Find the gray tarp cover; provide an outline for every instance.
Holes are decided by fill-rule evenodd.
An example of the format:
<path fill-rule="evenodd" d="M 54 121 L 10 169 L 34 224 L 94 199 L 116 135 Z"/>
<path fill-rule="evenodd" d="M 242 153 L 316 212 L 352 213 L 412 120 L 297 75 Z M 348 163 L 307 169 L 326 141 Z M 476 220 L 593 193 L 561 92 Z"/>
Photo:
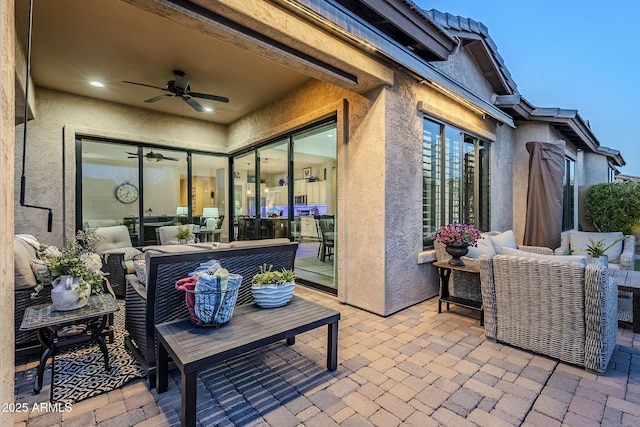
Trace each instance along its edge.
<path fill-rule="evenodd" d="M 563 200 L 563 183 L 565 160 L 565 148 L 564 143 L 527 142 L 526 147 L 530 155 L 529 164 L 529 175 L 527 205 L 524 244 L 534 246 L 542 246 L 554 249 L 558 248 L 561 243 Z"/>

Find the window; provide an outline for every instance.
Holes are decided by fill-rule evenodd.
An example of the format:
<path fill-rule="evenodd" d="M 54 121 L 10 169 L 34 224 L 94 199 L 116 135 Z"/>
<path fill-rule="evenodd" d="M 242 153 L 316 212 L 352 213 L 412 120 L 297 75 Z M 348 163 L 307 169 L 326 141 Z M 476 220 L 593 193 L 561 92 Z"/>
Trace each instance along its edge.
<path fill-rule="evenodd" d="M 455 221 L 471 224 L 482 230 L 489 230 L 489 191 L 490 174 L 489 165 L 490 147 L 489 143 L 451 126 L 425 119 L 423 129 L 423 244 L 425 248 L 432 246 L 431 235 L 438 227 Z"/>
<path fill-rule="evenodd" d="M 113 141 L 87 137 L 79 137 L 76 142 L 76 152 L 80 161 L 77 170 L 76 192 L 78 196 L 76 210 L 76 228 L 86 229 L 123 224 L 128 227 L 133 246 L 157 244 L 155 229 L 161 226 L 177 223 L 201 225 L 207 224 L 202 217 L 205 208 L 216 208 L 224 215 L 226 209 L 228 156 L 168 148 L 148 147 L 135 142 Z M 228 221 L 224 221 L 218 228 L 228 230 Z"/>
<path fill-rule="evenodd" d="M 562 230 L 564 231 L 574 229 L 574 188 L 575 184 L 574 180 L 575 170 L 575 161 L 568 158 L 565 161 L 565 169 L 563 187 L 563 207 Z"/>

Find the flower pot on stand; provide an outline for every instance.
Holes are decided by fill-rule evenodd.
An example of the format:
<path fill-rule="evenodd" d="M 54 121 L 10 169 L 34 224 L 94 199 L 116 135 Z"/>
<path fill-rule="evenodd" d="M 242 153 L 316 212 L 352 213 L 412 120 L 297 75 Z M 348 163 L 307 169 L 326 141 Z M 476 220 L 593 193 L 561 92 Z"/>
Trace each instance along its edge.
<path fill-rule="evenodd" d="M 446 244 L 445 249 L 448 254 L 451 255 L 449 262 L 450 265 L 461 266 L 465 265 L 461 258 L 461 257 L 466 255 L 468 252 L 468 245 L 458 245 Z"/>
<path fill-rule="evenodd" d="M 86 289 L 80 291 L 80 279 L 68 275 L 64 275 L 53 280 L 52 284 L 51 297 L 53 308 L 57 311 L 68 311 L 83 307 L 88 303 L 88 299 L 91 293 L 91 286 L 85 286 Z"/>

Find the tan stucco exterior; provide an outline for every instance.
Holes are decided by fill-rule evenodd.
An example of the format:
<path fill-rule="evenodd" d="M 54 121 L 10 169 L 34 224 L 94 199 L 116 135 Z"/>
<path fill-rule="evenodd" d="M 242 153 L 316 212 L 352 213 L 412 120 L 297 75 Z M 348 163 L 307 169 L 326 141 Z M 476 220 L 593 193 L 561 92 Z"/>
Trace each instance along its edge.
<path fill-rule="evenodd" d="M 45 244 L 60 244 L 75 233 L 75 138 L 80 135 L 221 153 L 230 153 L 271 139 L 327 117 L 337 118 L 337 249 L 338 299 L 384 317 L 438 294 L 438 277 L 432 264 L 416 262 L 422 248 L 422 133 L 424 116 L 431 117 L 491 142 L 491 230 L 513 230 L 521 244 L 525 229 L 528 168 L 528 154 L 524 144 L 529 141 L 562 142 L 562 137 L 546 122 L 517 121 L 515 129 L 452 98 L 400 68 L 377 59 L 269 2 L 215 1 L 218 13 L 359 76 L 357 86 L 294 58 L 282 56 L 239 35 L 227 33 L 206 23 L 177 13 L 168 17 L 263 56 L 280 62 L 313 77 L 296 89 L 227 126 L 164 114 L 37 87 L 31 91 L 31 110 L 37 113 L 28 126 L 27 202 L 53 208 L 53 233 L 47 233 L 46 212 L 19 206 L 19 170 L 13 168 L 21 163 L 23 126 L 14 127 L 14 69 L 24 70 L 24 55 L 18 55 L 19 65 L 14 66 L 14 30 L 12 2 L 0 2 L 0 32 L 3 54 L 0 60 L 2 121 L 0 127 L 3 184 L 0 201 L 6 213 L 0 232 L 2 247 L 11 247 L 13 232 L 34 234 Z M 435 65 L 488 104 L 493 104 L 494 91 L 470 53 L 462 47 L 446 61 Z M 0 383 L 3 403 L 13 400 L 13 327 L 4 327 L 0 333 Z M 0 325 L 13 325 L 13 252 L 4 250 L 0 255 L 1 282 Z M 584 168 L 601 169 L 601 157 L 587 158 L 568 143 L 565 152 L 578 162 L 576 183 L 588 185 Z M 152 0 L 126 0 L 153 11 L 160 7 Z M 212 2 L 198 1 L 203 7 Z"/>
<path fill-rule="evenodd" d="M 14 107 L 15 57 L 14 52 L 15 40 L 13 2 L 4 0 L 0 5 L 0 164 L 0 207 L 3 213 L 3 220 L 0 224 L 0 277 L 0 403 L 14 403 L 14 385 L 15 365 L 13 324 L 14 314 L 14 306 L 13 251 L 8 248 L 13 248 L 14 220 L 14 150 L 15 146 L 14 123 Z M 0 410 L 0 425 L 13 425 L 13 413 Z"/>

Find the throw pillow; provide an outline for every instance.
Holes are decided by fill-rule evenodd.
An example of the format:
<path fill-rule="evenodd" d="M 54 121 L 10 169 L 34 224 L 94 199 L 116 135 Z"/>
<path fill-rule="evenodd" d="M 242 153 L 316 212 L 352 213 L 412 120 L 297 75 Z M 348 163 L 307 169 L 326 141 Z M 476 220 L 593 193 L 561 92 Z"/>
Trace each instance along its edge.
<path fill-rule="evenodd" d="M 497 235 L 490 235 L 489 238 L 493 245 L 496 252 L 500 254 L 500 249 L 504 247 L 515 249 L 517 249 L 517 246 L 513 230 L 508 230 L 504 232 Z"/>
<path fill-rule="evenodd" d="M 31 268 L 30 261 L 35 255 L 35 250 L 21 240 L 14 238 L 13 248 L 14 252 L 14 269 L 15 289 L 27 289 L 37 285 L 37 280 Z"/>
<path fill-rule="evenodd" d="M 567 256 L 557 255 L 546 255 L 524 251 L 518 249 L 508 248 L 505 247 L 500 250 L 500 254 L 505 255 L 521 257 L 530 258 L 568 263 L 577 262 L 581 263 L 585 265 L 588 263 L 588 257 L 585 255 L 571 255 Z"/>
<path fill-rule="evenodd" d="M 495 255 L 496 251 L 492 242 L 487 234 L 481 234 L 481 238 L 477 242 L 477 247 L 471 246 L 468 247 L 469 251 L 467 255 L 468 258 L 478 259 L 482 254 Z"/>
<path fill-rule="evenodd" d="M 133 260 L 135 271 L 137 277 L 139 282 L 143 285 L 146 286 L 146 264 L 145 260 L 141 259 L 137 259 Z"/>

